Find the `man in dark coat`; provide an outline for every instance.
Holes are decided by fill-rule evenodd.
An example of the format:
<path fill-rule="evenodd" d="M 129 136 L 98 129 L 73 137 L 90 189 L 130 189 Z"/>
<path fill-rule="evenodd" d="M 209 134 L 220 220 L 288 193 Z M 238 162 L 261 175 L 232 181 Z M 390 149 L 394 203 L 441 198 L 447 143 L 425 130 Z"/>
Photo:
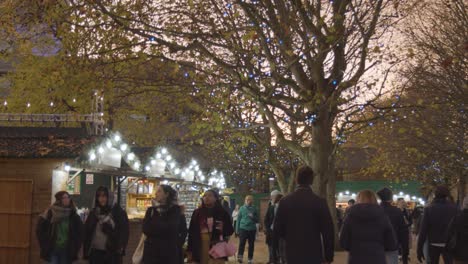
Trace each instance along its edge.
<path fill-rule="evenodd" d="M 319 197 L 312 191 L 310 185 L 312 185 L 314 173 L 312 169 L 306 165 L 298 169 L 296 177 L 296 182 L 298 186 L 294 192 L 284 198 L 280 201 L 275 220 L 274 229 L 275 235 L 285 240 L 286 248 L 286 255 L 287 263 L 296 264 L 315 264 L 332 263 L 334 255 L 334 226 L 326 200 Z"/>
<path fill-rule="evenodd" d="M 452 264 L 452 258 L 446 248 L 446 242 L 448 238 L 448 228 L 450 223 L 457 214 L 458 211 L 456 205 L 448 201 L 450 193 L 447 187 L 443 186 L 438 186 L 435 191 L 435 197 L 431 205 L 425 208 L 421 225 L 419 239 L 418 237 L 417 254 L 418 260 L 422 262 L 424 258 L 423 253 L 423 247 L 427 238 L 429 245 L 429 256 L 431 264 L 438 264 L 442 254 L 445 264 Z"/>
<path fill-rule="evenodd" d="M 381 205 L 385 213 L 389 218 L 394 230 L 397 237 L 398 243 L 400 248 L 402 252 L 409 252 L 409 230 L 407 224 L 405 223 L 404 216 L 402 211 L 396 207 L 392 205 L 393 198 L 393 194 L 391 190 L 387 188 L 384 188 L 377 192 L 377 194 L 381 200 Z M 387 261 L 390 263 L 398 263 L 398 250 L 394 252 L 387 252 Z"/>
<path fill-rule="evenodd" d="M 115 200 L 113 195 L 106 187 L 100 186 L 96 192 L 94 208 L 90 213 L 85 224 L 85 237 L 83 250 L 85 259 L 89 259 L 90 263 L 101 263 L 118 264 L 122 263 L 122 259 L 125 254 L 125 250 L 129 239 L 129 228 L 128 217 L 125 211 L 119 205 L 114 203 Z"/>

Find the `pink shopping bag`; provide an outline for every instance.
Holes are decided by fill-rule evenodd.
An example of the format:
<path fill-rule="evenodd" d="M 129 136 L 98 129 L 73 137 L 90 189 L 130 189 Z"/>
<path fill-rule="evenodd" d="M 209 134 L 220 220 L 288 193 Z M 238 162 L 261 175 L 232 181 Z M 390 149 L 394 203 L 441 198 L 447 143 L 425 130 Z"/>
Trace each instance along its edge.
<path fill-rule="evenodd" d="M 222 237 L 220 237 L 220 242 L 216 244 L 211 248 L 209 252 L 210 256 L 214 258 L 215 259 L 221 258 L 234 256 L 236 252 L 236 247 L 231 243 L 225 241 L 224 242 Z"/>

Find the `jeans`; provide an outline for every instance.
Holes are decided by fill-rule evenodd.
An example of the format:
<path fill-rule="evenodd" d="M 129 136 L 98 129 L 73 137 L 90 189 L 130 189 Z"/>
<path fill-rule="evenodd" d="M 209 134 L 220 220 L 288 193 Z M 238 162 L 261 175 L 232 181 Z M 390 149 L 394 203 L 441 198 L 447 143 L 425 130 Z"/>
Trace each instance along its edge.
<path fill-rule="evenodd" d="M 449 253 L 445 248 L 446 247 L 439 247 L 431 245 L 429 247 L 429 258 L 431 262 L 431 264 L 439 264 L 440 257 L 442 254 L 443 259 L 445 264 L 451 264 L 453 263 L 452 258 Z"/>
<path fill-rule="evenodd" d="M 248 239 L 249 246 L 248 255 L 248 259 L 251 260 L 253 259 L 254 251 L 254 246 L 256 235 L 256 230 L 249 231 L 240 229 L 240 233 L 239 248 L 238 252 L 238 256 L 241 257 L 245 254 L 244 253 L 246 242 Z"/>
<path fill-rule="evenodd" d="M 66 249 L 56 249 L 52 252 L 51 257 L 51 259 L 50 264 L 70 264 L 73 262 L 68 258 L 68 254 Z"/>
<path fill-rule="evenodd" d="M 387 251 L 386 253 L 385 251 L 386 259 L 386 264 L 398 264 L 399 262 L 399 256 L 398 251 Z"/>

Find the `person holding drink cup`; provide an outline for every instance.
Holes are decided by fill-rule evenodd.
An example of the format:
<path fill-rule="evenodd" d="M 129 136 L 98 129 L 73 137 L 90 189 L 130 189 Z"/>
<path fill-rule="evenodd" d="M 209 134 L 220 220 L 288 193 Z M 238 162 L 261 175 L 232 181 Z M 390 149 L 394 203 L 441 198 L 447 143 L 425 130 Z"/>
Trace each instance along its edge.
<path fill-rule="evenodd" d="M 240 239 L 239 241 L 238 262 L 243 264 L 243 256 L 245 247 L 247 240 L 249 244 L 248 256 L 249 264 L 253 263 L 254 247 L 257 229 L 257 223 L 259 223 L 259 216 L 257 210 L 253 205 L 254 200 L 252 195 L 248 195 L 245 199 L 245 205 L 240 208 L 236 228 L 236 233 L 239 234 Z"/>

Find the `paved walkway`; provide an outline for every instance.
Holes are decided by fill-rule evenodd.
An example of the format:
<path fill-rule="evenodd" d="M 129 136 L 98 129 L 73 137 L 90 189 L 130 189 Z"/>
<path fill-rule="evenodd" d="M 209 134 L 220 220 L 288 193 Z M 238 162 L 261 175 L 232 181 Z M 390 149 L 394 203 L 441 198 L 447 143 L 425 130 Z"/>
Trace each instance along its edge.
<path fill-rule="evenodd" d="M 254 264 L 266 264 L 268 260 L 268 249 L 265 243 L 265 239 L 263 234 L 260 234 L 255 244 Z M 347 264 L 347 252 L 335 252 L 335 255 L 333 264 Z M 410 263 L 418 263 L 415 254 L 414 250 L 411 250 L 411 256 L 410 254 L 411 259 Z M 244 255 L 244 263 L 247 263 L 247 252 L 248 246 L 247 244 Z M 232 242 L 238 247 L 238 240 L 233 238 Z M 237 262 L 232 258 L 233 259 L 227 263 L 231 264 L 236 264 Z"/>
<path fill-rule="evenodd" d="M 259 234 L 258 238 L 255 244 L 254 263 L 255 264 L 266 264 L 268 261 L 268 248 L 265 242 L 265 238 L 263 234 Z M 335 261 L 332 263 L 341 264 L 346 264 L 347 262 L 347 253 L 343 252 L 336 252 L 335 255 Z M 246 247 L 244 255 L 244 263 L 247 263 L 247 259 L 248 245 L 246 245 Z M 238 246 L 238 239 L 234 238 L 233 237 L 232 242 L 235 243 L 236 247 Z M 233 259 L 227 263 L 231 264 L 237 264 L 237 262 L 232 258 L 230 259 Z"/>

